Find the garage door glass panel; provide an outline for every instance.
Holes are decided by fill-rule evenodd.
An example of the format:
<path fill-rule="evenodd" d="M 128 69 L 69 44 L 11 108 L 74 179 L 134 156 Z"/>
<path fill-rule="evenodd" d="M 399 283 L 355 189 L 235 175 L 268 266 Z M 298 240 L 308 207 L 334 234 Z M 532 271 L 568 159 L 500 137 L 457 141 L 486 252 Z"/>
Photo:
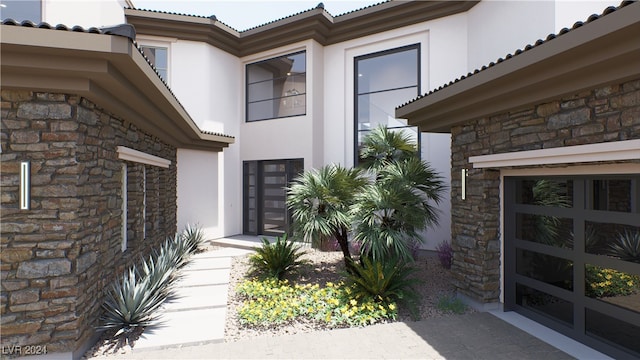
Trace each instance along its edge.
<path fill-rule="evenodd" d="M 587 296 L 640 314 L 640 275 L 636 275 L 615 269 L 587 264 L 585 266 L 585 295 Z"/>
<path fill-rule="evenodd" d="M 516 254 L 516 272 L 521 275 L 537 280 L 568 290 L 573 290 L 573 263 L 568 260 L 527 250 L 517 249 Z"/>
<path fill-rule="evenodd" d="M 562 207 L 568 208 L 573 206 L 573 181 L 565 179 L 524 179 L 515 181 L 516 185 L 516 196 L 515 200 L 517 204 L 523 204 L 543 206 Z"/>
<path fill-rule="evenodd" d="M 587 208 L 593 210 L 624 212 L 638 212 L 638 209 L 633 209 L 632 197 L 628 196 L 630 195 L 634 186 L 634 181 L 629 179 L 600 179 L 589 181 L 586 188 L 588 202 L 587 203 Z"/>
<path fill-rule="evenodd" d="M 586 309 L 585 316 L 586 333 L 591 336 L 597 337 L 603 339 L 607 342 L 622 346 L 636 354 L 633 355 L 640 357 L 640 325 L 623 321 L 594 310 Z"/>
<path fill-rule="evenodd" d="M 586 222 L 585 229 L 585 249 L 587 253 L 598 255 L 602 255 L 629 262 L 640 263 L 640 227 L 636 226 L 608 223 L 590 222 Z"/>
<path fill-rule="evenodd" d="M 529 287 L 521 284 L 516 284 L 516 302 L 517 304 L 537 313 L 541 313 L 546 316 L 559 321 L 567 325 L 573 324 L 573 304 L 570 302 L 544 292 Z"/>
<path fill-rule="evenodd" d="M 570 249 L 573 248 L 573 219 L 541 215 L 516 213 L 516 237 L 519 239 L 543 244 L 551 246 Z"/>

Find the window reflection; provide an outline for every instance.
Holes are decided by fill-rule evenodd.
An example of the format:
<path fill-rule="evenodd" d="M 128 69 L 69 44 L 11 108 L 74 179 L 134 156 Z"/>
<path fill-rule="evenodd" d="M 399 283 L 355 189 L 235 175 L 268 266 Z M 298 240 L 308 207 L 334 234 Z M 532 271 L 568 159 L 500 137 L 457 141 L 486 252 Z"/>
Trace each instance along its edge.
<path fill-rule="evenodd" d="M 410 127 L 405 119 L 395 119 L 395 107 L 416 97 L 419 92 L 419 44 L 359 57 L 355 59 L 356 80 L 355 84 L 356 100 L 355 106 L 356 110 L 356 128 L 357 136 L 356 153 L 359 154 L 361 142 L 368 132 L 381 126 L 409 133 L 410 138 L 418 140 L 419 131 L 417 127 Z"/>
<path fill-rule="evenodd" d="M 302 115 L 306 114 L 306 52 L 301 52 L 247 65 L 247 121 L 253 121 L 292 116 Z"/>
<path fill-rule="evenodd" d="M 608 223 L 586 222 L 585 233 L 589 236 L 586 236 L 586 251 L 592 254 L 609 256 L 628 262 L 640 263 L 640 227 Z"/>
<path fill-rule="evenodd" d="M 570 302 L 541 291 L 529 287 L 521 284 L 516 284 L 516 303 L 519 305 L 570 325 L 573 324 L 573 304 Z"/>
<path fill-rule="evenodd" d="M 573 264 L 570 260 L 526 250 L 517 249 L 516 254 L 516 272 L 521 275 L 534 279 L 568 290 L 573 290 Z"/>

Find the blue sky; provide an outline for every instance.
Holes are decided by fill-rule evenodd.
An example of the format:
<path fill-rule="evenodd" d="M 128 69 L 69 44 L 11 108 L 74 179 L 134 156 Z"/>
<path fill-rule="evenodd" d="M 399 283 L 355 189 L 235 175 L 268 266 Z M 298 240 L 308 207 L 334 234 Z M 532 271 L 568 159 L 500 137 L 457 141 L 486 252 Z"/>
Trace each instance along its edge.
<path fill-rule="evenodd" d="M 359 0 L 260 0 L 185 0 L 181 1 L 173 0 L 132 0 L 136 7 L 142 9 L 157 10 L 205 16 L 215 15 L 222 22 L 238 30 L 244 30 L 290 15 L 316 7 L 319 2 L 323 2 L 326 10 L 334 16 L 383 1 Z"/>

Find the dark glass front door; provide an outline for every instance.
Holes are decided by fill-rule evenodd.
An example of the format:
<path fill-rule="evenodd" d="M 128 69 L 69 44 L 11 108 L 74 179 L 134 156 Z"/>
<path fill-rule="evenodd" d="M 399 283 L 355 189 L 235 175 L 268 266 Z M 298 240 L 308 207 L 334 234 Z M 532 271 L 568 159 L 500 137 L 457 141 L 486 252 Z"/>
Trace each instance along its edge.
<path fill-rule="evenodd" d="M 286 188 L 292 179 L 303 171 L 304 163 L 303 159 L 289 159 L 286 160 L 245 161 L 243 165 L 244 169 L 244 233 L 251 235 L 267 235 L 278 236 L 289 232 L 290 226 L 290 215 L 286 205 Z"/>
<path fill-rule="evenodd" d="M 505 309 L 516 311 L 616 358 L 640 358 L 640 174 L 632 175 L 580 177 L 505 177 L 504 197 L 505 205 L 504 231 L 505 251 Z"/>

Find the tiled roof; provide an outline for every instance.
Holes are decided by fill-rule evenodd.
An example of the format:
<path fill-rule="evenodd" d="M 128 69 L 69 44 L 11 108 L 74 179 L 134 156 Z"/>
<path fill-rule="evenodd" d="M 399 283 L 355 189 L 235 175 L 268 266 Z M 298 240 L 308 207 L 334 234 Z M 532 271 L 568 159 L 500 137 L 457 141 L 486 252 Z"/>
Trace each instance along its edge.
<path fill-rule="evenodd" d="M 17 26 L 43 29 L 65 31 L 77 32 L 107 35 L 115 35 L 114 27 L 107 27 L 103 28 L 91 27 L 86 29 L 80 26 L 67 27 L 66 25 L 60 24 L 53 26 L 45 22 L 42 22 L 37 24 L 27 20 L 19 22 L 9 18 L 2 20 L 2 25 Z M 130 38 L 135 47 L 154 71 L 158 77 L 180 106 L 184 109 L 184 105 L 179 100 L 147 56 L 144 53 L 142 49 L 135 40 Z M 235 137 L 223 134 L 204 131 L 200 130 L 200 132 L 204 134 L 213 135 L 230 138 L 234 138 Z"/>
<path fill-rule="evenodd" d="M 316 7 L 301 11 L 284 17 L 255 26 L 242 31 L 243 32 L 249 31 L 258 28 L 281 21 L 285 19 L 290 18 L 295 16 L 313 11 L 317 9 L 321 9 L 328 14 L 330 14 L 324 9 L 324 5 L 323 3 L 319 3 Z"/>
<path fill-rule="evenodd" d="M 347 15 L 357 12 L 383 4 L 389 2 L 393 1 L 391 0 L 387 0 L 383 1 L 373 4 L 360 8 L 340 14 L 339 14 L 335 16 L 336 18 Z"/>
<path fill-rule="evenodd" d="M 7 25 L 37 28 L 66 31 L 79 32 L 91 33 L 98 34 L 107 34 L 100 29 L 95 27 L 91 27 L 87 29 L 80 26 L 74 26 L 70 28 L 65 25 L 60 24 L 53 26 L 45 22 L 37 23 L 33 23 L 32 21 L 26 20 L 19 22 L 11 18 L 7 18 L 2 20 L 2 25 Z"/>
<path fill-rule="evenodd" d="M 479 69 L 475 69 L 474 71 L 455 79 L 447 84 L 441 86 L 415 98 L 395 108 L 398 109 L 439 91 L 485 70 L 539 46 L 580 27 L 586 24 L 594 21 L 615 11 L 633 3 L 637 2 L 637 0 L 624 0 L 618 7 L 612 6 L 607 7 L 600 15 L 596 14 L 591 15 L 585 22 L 579 21 L 575 23 L 571 28 L 563 28 L 556 34 L 549 34 L 544 40 L 540 39 L 533 44 L 528 44 L 522 49 L 517 49 L 513 54 L 509 54 L 502 58 L 483 66 Z"/>
<path fill-rule="evenodd" d="M 325 8 L 323 3 L 321 2 L 315 7 L 292 14 L 258 25 L 248 28 L 244 30 L 240 31 L 232 27 L 217 19 L 215 15 L 206 16 L 165 11 L 127 7 L 126 9 L 136 10 L 157 13 L 175 15 L 192 17 L 199 18 L 208 18 L 217 21 L 230 28 L 241 33 L 245 32 L 271 24 L 318 9 L 322 9 L 325 13 L 334 18 L 337 18 L 367 9 L 378 6 L 385 3 L 393 1 L 391 0 L 387 0 L 374 4 L 373 4 L 344 13 L 334 16 L 328 12 Z"/>
<path fill-rule="evenodd" d="M 125 9 L 135 10 L 155 13 L 164 14 L 183 16 L 191 17 L 196 18 L 210 19 L 219 23 L 237 32 L 238 32 L 238 30 L 225 23 L 221 21 L 214 15 L 207 16 L 191 14 L 182 13 L 176 12 L 164 11 L 160 10 L 146 9 L 137 8 L 125 7 Z"/>

